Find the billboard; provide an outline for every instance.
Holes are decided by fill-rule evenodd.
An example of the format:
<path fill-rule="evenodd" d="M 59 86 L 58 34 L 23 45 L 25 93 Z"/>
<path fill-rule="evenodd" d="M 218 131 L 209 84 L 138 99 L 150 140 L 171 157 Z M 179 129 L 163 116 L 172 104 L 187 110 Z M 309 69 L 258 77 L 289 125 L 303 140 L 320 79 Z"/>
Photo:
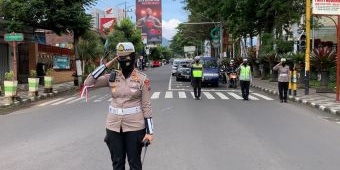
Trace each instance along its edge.
<path fill-rule="evenodd" d="M 116 23 L 116 18 L 100 18 L 100 29 L 101 31 L 105 31 L 105 29 L 109 29 L 111 31 L 115 25 Z"/>
<path fill-rule="evenodd" d="M 161 24 L 162 18 L 162 11 L 161 0 L 136 0 L 136 27 L 141 29 L 142 33 L 146 35 L 147 37 L 147 44 L 161 44 L 162 40 L 162 22 Z"/>
<path fill-rule="evenodd" d="M 330 15 L 340 15 L 340 0 L 313 0 L 312 5 L 313 14 Z"/>

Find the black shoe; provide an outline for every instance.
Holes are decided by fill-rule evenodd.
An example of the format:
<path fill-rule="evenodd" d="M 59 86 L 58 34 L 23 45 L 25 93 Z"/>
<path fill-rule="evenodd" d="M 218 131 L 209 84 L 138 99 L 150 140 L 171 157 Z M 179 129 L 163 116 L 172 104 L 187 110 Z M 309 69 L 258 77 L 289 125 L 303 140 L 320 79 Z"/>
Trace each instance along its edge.
<path fill-rule="evenodd" d="M 287 103 L 287 100 L 284 100 L 285 103 Z"/>

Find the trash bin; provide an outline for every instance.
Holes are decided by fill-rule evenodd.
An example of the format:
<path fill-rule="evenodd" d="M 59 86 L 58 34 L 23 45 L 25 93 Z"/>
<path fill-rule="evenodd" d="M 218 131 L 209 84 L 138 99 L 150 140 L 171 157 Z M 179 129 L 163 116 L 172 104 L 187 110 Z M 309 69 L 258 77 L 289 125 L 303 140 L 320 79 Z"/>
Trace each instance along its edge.
<path fill-rule="evenodd" d="M 39 85 L 44 85 L 44 77 L 46 74 L 46 68 L 45 63 L 37 63 L 37 69 L 36 67 L 37 75 L 38 79 L 39 77 Z"/>

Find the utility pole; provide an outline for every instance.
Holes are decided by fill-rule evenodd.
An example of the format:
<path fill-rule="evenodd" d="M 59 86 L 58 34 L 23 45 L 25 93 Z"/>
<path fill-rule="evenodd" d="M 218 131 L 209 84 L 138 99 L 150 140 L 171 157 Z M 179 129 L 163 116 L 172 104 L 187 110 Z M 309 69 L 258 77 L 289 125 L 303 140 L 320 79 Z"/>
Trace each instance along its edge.
<path fill-rule="evenodd" d="M 124 5 L 124 10 L 123 8 L 124 15 L 124 19 L 128 18 L 127 17 L 127 12 L 132 12 L 132 9 L 128 9 L 130 10 L 126 9 L 133 6 L 128 6 L 127 8 L 127 3 L 125 0 Z"/>
<path fill-rule="evenodd" d="M 305 18 L 306 26 L 306 44 L 305 61 L 305 95 L 309 95 L 309 87 L 310 69 L 310 43 L 311 25 L 311 0 L 306 0 L 306 20 Z"/>

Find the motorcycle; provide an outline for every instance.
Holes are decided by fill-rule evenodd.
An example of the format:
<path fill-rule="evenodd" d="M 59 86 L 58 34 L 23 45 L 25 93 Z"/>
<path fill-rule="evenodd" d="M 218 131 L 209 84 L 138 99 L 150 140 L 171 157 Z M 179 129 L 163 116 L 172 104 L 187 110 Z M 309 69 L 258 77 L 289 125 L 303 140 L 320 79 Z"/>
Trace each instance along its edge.
<path fill-rule="evenodd" d="M 231 72 L 229 75 L 229 88 L 237 88 L 237 84 L 238 76 L 236 72 Z"/>
<path fill-rule="evenodd" d="M 219 79 L 220 83 L 225 84 L 227 83 L 226 74 L 225 76 L 225 71 L 222 67 L 219 72 Z"/>

